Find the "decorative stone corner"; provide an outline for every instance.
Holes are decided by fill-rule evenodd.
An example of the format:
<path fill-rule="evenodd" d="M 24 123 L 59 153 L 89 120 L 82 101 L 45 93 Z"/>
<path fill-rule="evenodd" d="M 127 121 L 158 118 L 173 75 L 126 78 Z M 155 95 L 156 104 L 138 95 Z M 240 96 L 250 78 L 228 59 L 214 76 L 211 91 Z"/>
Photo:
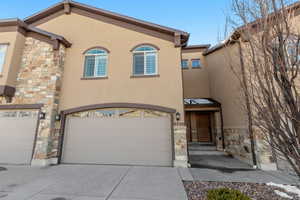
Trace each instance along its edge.
<path fill-rule="evenodd" d="M 34 167 L 43 167 L 51 165 L 55 165 L 58 164 L 58 159 L 56 158 L 51 158 L 49 159 L 33 159 L 31 163 L 31 166 Z"/>
<path fill-rule="evenodd" d="M 270 171 L 276 171 L 277 169 L 276 159 L 272 153 L 272 150 L 269 144 L 268 145 L 264 139 L 265 136 L 257 131 L 255 131 L 256 150 L 257 159 L 258 163 L 258 167 L 263 170 Z"/>
<path fill-rule="evenodd" d="M 225 142 L 226 152 L 243 161 L 252 165 L 253 163 L 252 161 L 251 144 L 248 132 L 249 131 L 245 128 L 225 128 L 224 131 Z"/>
<path fill-rule="evenodd" d="M 188 166 L 188 161 L 187 144 L 187 140 L 186 135 L 187 129 L 184 123 L 183 123 L 178 122 L 174 123 L 174 138 L 175 152 L 174 164 L 173 162 L 174 167 L 182 167 L 187 168 Z"/>
<path fill-rule="evenodd" d="M 226 151 L 227 152 L 240 160 L 252 165 L 253 165 L 251 145 L 250 137 L 247 128 L 224 128 L 225 141 Z M 273 157 L 271 148 L 264 142 L 264 136 L 256 131 L 254 131 L 255 139 L 255 148 L 257 160 L 257 164 L 259 169 L 271 171 L 273 170 L 277 170 L 277 166 Z"/>
<path fill-rule="evenodd" d="M 224 151 L 223 146 L 223 142 L 222 129 L 221 114 L 220 112 L 216 112 L 213 117 L 213 123 L 214 121 L 213 130 L 213 136 L 215 137 L 215 141 L 217 148 L 218 151 Z"/>
<path fill-rule="evenodd" d="M 63 73 L 65 53 L 65 47 L 61 44 L 59 50 L 54 50 L 52 45 L 42 41 L 30 37 L 26 38 L 21 64 L 17 78 L 16 91 L 15 96 L 12 101 L 13 104 L 43 104 L 41 111 L 46 114 L 45 119 L 41 119 L 39 122 L 38 130 L 32 165 L 39 166 L 53 164 L 53 159 L 52 158 L 56 157 L 57 141 L 53 140 L 57 137 L 57 126 L 55 121 L 55 117 L 58 112 L 59 97 Z M 52 160 L 50 163 L 49 159 Z"/>

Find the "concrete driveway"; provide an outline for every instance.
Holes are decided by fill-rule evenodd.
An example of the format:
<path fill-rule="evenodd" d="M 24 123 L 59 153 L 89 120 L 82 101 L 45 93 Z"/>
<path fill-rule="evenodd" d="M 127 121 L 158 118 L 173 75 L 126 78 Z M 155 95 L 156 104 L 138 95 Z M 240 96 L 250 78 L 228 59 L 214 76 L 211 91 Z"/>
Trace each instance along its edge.
<path fill-rule="evenodd" d="M 182 183 L 183 176 L 190 176 L 188 170 L 171 168 L 147 167 L 95 166 L 63 165 L 41 169 L 26 167 L 17 167 L 15 166 L 0 168 L 0 200 L 188 200 Z"/>

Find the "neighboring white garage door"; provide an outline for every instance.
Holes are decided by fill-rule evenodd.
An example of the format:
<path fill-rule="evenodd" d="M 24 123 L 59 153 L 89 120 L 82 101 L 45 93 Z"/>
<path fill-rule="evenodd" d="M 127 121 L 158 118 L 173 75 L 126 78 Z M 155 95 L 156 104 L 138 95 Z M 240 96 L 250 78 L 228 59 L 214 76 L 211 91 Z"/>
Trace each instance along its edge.
<path fill-rule="evenodd" d="M 172 166 L 171 124 L 170 115 L 154 111 L 131 109 L 114 109 L 112 110 L 101 110 L 90 112 L 80 113 L 76 115 L 72 115 L 67 118 L 64 141 L 64 148 L 62 158 L 62 163 L 95 164 L 137 165 L 156 166 Z"/>
<path fill-rule="evenodd" d="M 12 110 L 14 111 L 8 111 L 0 110 L 0 129 L 1 127 L 0 136 L 0 164 L 30 164 L 31 162 L 32 155 L 35 136 L 37 124 L 37 111 L 19 111 Z"/>

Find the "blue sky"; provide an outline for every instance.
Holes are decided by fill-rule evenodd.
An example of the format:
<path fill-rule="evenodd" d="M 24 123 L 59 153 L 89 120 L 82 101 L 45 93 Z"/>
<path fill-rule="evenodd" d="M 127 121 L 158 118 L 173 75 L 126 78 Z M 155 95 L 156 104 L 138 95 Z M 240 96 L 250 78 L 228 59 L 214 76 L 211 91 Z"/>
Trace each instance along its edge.
<path fill-rule="evenodd" d="M 209 43 L 214 44 L 218 43 L 218 37 L 224 35 L 224 27 L 226 15 L 230 12 L 230 4 L 231 0 L 190 0 L 186 1 L 178 0 L 154 0 L 150 1 L 132 0 L 76 0 L 79 2 L 119 13 L 140 19 L 182 30 L 191 33 L 190 44 L 205 44 Z M 17 17 L 22 19 L 32 14 L 48 7 L 60 1 L 58 0 L 12 0 L 6 1 L 2 0 L 0 7 L 0 18 L 12 18 Z"/>

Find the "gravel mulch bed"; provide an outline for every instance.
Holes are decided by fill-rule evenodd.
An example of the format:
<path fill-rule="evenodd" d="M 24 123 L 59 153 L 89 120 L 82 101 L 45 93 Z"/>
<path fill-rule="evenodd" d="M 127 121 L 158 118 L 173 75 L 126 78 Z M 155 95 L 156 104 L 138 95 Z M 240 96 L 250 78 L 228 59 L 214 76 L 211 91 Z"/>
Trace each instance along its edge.
<path fill-rule="evenodd" d="M 277 195 L 274 191 L 274 190 L 278 190 L 279 191 L 284 192 L 290 196 L 293 197 L 293 200 L 298 200 L 300 199 L 297 195 L 290 193 L 288 193 L 284 190 L 280 188 L 268 186 L 265 184 L 246 183 L 214 182 L 201 182 L 198 181 L 194 182 L 184 182 L 185 189 L 186 189 L 189 200 L 207 200 L 206 195 L 207 197 L 207 191 L 212 189 L 223 188 L 237 189 L 238 190 L 250 197 L 251 199 L 256 200 L 289 200 L 286 198 L 284 198 Z"/>

